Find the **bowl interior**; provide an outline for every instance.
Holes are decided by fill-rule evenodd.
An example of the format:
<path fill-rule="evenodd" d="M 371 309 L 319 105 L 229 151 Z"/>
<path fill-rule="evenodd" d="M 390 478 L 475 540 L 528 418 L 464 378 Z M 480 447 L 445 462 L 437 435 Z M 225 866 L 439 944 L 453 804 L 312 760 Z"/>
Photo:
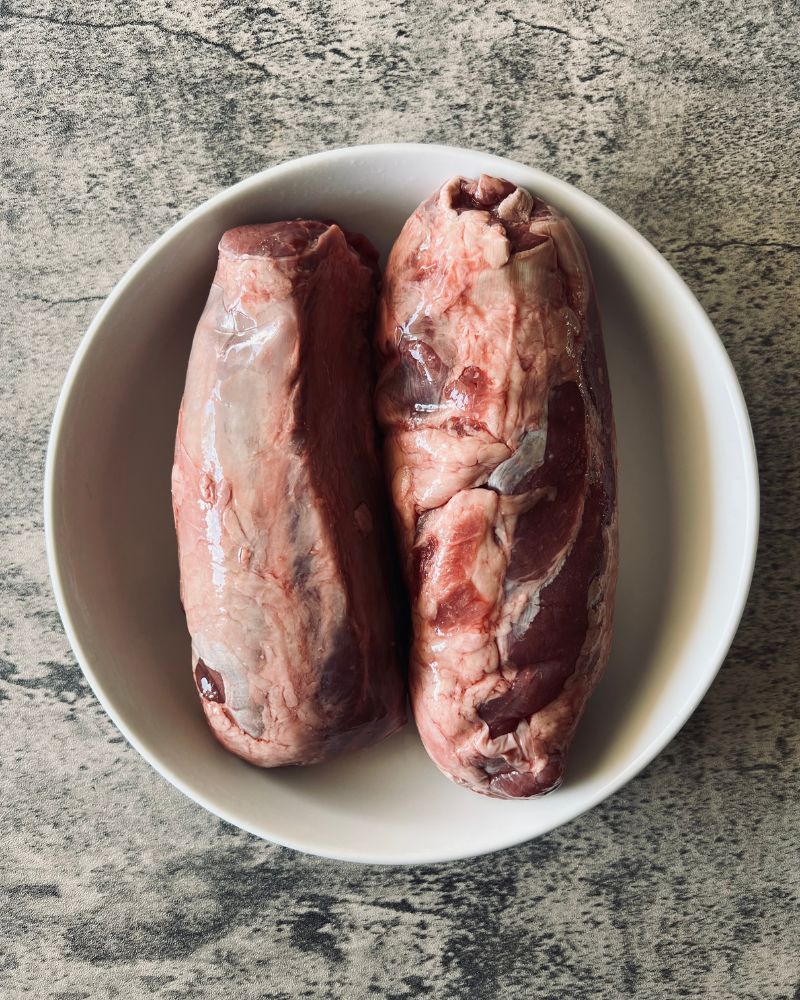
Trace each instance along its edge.
<path fill-rule="evenodd" d="M 378 862 L 427 861 L 472 855 L 530 838 L 571 818 L 612 791 L 648 762 L 688 717 L 715 674 L 739 619 L 752 568 L 757 500 L 749 424 L 728 359 L 698 304 L 662 258 L 618 218 L 575 189 L 535 170 L 494 157 L 441 147 L 388 146 L 335 151 L 287 164 L 244 182 L 198 209 L 161 239 L 121 282 L 95 321 L 76 358 L 57 413 L 48 464 L 48 542 L 56 593 L 72 644 L 98 696 L 125 734 L 158 770 L 200 803 L 253 833 L 322 855 Z M 495 172 L 527 186 L 571 215 L 586 242 L 594 269 L 603 320 L 619 438 L 621 558 L 614 647 L 610 664 L 581 724 L 565 786 L 543 800 L 517 803 L 487 800 L 453 786 L 431 765 L 411 727 L 379 746 L 326 765 L 270 772 L 258 770 L 225 753 L 209 735 L 192 683 L 188 637 L 178 598 L 177 558 L 170 503 L 170 471 L 177 413 L 192 335 L 213 275 L 218 238 L 231 225 L 306 215 L 330 217 L 367 234 L 385 254 L 411 210 L 449 175 Z"/>

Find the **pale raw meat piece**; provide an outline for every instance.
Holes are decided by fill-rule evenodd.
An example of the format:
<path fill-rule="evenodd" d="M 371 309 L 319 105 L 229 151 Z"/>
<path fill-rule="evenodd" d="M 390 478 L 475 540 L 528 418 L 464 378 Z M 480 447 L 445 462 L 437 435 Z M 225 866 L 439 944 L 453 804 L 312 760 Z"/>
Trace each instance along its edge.
<path fill-rule="evenodd" d="M 425 746 L 439 768 L 457 783 L 498 798 L 526 797 L 550 791 L 562 781 L 568 750 L 584 706 L 609 657 L 617 566 L 616 464 L 613 416 L 596 299 L 585 249 L 568 219 L 510 182 L 482 176 L 477 182 L 455 177 L 422 205 L 407 222 L 389 257 L 379 309 L 377 344 L 382 366 L 376 398 L 379 421 L 385 433 L 386 463 L 412 604 L 414 637 L 409 674 L 413 712 Z"/>
<path fill-rule="evenodd" d="M 221 240 L 217 273 L 194 340 L 179 421 L 173 473 L 173 503 L 179 545 L 182 599 L 192 640 L 194 677 L 213 734 L 227 749 L 260 766 L 309 763 L 377 741 L 403 725 L 405 716 L 404 682 L 396 648 L 387 506 L 375 439 L 369 338 L 377 287 L 376 253 L 363 237 L 346 236 L 337 225 L 298 221 L 240 227 L 226 233 Z"/>

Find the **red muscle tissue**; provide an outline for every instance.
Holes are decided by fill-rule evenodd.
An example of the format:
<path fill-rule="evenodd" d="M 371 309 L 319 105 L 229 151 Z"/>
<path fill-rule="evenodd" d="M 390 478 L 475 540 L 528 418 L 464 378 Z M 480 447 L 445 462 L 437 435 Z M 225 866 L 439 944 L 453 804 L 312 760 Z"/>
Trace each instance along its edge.
<path fill-rule="evenodd" d="M 395 615 L 391 604 L 390 543 L 385 492 L 376 447 L 369 341 L 377 288 L 376 253 L 363 237 L 348 236 L 338 226 L 311 221 L 242 226 L 223 235 L 215 279 L 195 336 L 179 420 L 173 475 L 173 503 L 179 546 L 182 598 L 192 643 L 195 680 L 211 730 L 227 749 L 261 766 L 309 763 L 377 741 L 405 722 L 404 682 L 395 641 Z"/>
<path fill-rule="evenodd" d="M 386 461 L 413 612 L 410 688 L 414 714 L 424 745 L 439 768 L 454 781 L 482 793 L 506 799 L 548 792 L 560 784 L 575 728 L 609 655 L 617 564 L 615 436 L 607 371 L 592 277 L 584 247 L 570 222 L 549 206 L 507 181 L 484 176 L 477 181 L 454 178 L 423 204 L 406 223 L 389 257 L 379 311 L 377 345 L 382 364 L 376 398 L 379 422 L 385 434 Z"/>

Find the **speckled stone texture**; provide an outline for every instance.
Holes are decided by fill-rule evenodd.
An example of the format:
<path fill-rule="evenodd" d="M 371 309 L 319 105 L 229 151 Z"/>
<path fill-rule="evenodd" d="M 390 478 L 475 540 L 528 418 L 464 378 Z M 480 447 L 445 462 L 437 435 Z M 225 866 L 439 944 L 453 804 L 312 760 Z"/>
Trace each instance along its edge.
<path fill-rule="evenodd" d="M 0 3 L 0 131 L 3 290 L 0 458 L 2 489 L 0 732 L 0 993 L 3 998 L 370 998 L 749 998 L 798 998 L 798 696 L 800 275 L 800 48 L 797 4 L 719 0 L 634 3 L 407 0 L 194 3 L 11 0 Z M 753 593 L 734 647 L 708 697 L 675 741 L 644 773 L 605 804 L 548 837 L 498 855 L 451 866 L 389 870 L 323 862 L 257 841 L 219 822 L 160 779 L 122 739 L 89 692 L 65 640 L 48 586 L 42 534 L 41 487 L 48 424 L 66 368 L 97 305 L 148 244 L 188 210 L 227 184 L 292 156 L 331 146 L 385 140 L 448 141 L 510 155 L 572 181 L 632 222 L 674 263 L 712 316 L 739 373 L 753 420 L 762 474 L 762 537 Z"/>

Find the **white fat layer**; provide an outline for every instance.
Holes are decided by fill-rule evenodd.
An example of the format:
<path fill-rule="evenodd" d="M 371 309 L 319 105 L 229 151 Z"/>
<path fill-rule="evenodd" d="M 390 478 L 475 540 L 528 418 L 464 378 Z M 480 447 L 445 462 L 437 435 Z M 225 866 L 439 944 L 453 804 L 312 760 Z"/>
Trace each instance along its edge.
<path fill-rule="evenodd" d="M 542 464 L 544 458 L 546 445 L 546 428 L 542 427 L 528 431 L 524 434 L 516 451 L 509 459 L 501 463 L 494 469 L 487 482 L 488 487 L 502 494 L 512 493 L 518 484 L 527 475 Z"/>

